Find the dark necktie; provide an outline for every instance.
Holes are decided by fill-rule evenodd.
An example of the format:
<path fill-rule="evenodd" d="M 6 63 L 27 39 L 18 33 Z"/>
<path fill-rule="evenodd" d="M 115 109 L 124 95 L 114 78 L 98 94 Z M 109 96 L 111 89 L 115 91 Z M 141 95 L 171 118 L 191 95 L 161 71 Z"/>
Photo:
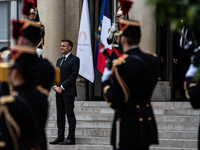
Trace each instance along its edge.
<path fill-rule="evenodd" d="M 185 41 L 185 37 L 184 39 L 185 35 L 185 31 L 184 29 L 183 34 L 182 45 L 182 49 L 184 49 Z"/>
<path fill-rule="evenodd" d="M 60 68 L 66 59 L 65 55 L 62 59 L 61 63 L 60 64 Z"/>

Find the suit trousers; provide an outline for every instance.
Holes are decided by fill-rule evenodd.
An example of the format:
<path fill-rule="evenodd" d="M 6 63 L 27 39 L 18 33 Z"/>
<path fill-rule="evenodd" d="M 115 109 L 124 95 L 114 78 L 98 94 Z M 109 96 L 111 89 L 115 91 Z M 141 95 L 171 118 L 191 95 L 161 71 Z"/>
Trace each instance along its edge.
<path fill-rule="evenodd" d="M 66 113 L 67 117 L 69 126 L 68 136 L 67 139 L 75 140 L 75 134 L 76 120 L 74 112 L 74 104 L 75 96 L 63 96 L 62 94 L 58 96 L 56 96 L 56 101 L 57 115 L 57 119 L 58 135 L 60 137 L 64 137 L 65 127 L 65 121 L 66 123 L 65 115 Z"/>

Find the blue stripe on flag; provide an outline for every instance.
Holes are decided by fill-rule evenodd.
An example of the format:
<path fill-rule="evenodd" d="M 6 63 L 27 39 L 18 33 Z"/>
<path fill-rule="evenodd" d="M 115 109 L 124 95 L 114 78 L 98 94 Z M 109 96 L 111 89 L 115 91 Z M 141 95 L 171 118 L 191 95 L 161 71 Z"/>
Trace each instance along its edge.
<path fill-rule="evenodd" d="M 110 11 L 109 4 L 109 0 L 106 0 L 105 8 L 104 12 L 104 16 L 105 16 L 110 19 Z"/>
<path fill-rule="evenodd" d="M 106 0 L 103 0 L 102 2 L 100 16 L 98 29 L 98 33 L 97 37 L 98 35 L 97 39 L 98 37 L 97 41 L 95 55 L 95 62 L 94 65 L 96 69 L 98 55 L 99 43 L 100 38 L 101 34 L 102 22 L 105 8 Z"/>

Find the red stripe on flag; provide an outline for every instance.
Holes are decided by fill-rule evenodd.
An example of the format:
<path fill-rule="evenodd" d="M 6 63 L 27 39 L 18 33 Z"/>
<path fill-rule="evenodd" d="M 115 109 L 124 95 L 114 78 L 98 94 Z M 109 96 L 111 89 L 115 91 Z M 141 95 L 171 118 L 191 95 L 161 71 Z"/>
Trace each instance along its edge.
<path fill-rule="evenodd" d="M 99 43 L 98 55 L 97 60 L 97 64 L 96 68 L 103 74 L 104 69 L 106 64 L 106 60 L 103 54 L 100 52 L 101 48 L 102 48 L 100 44 Z"/>

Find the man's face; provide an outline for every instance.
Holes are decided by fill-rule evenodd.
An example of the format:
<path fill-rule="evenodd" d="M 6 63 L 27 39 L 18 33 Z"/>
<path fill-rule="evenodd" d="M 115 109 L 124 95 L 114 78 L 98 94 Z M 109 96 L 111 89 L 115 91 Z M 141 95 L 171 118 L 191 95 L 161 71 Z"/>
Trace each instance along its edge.
<path fill-rule="evenodd" d="M 31 13 L 28 17 L 27 15 L 27 19 L 32 20 L 34 21 L 35 19 L 35 14 Z"/>
<path fill-rule="evenodd" d="M 65 55 L 71 52 L 71 47 L 68 42 L 61 42 L 61 44 L 60 49 L 62 54 Z"/>
<path fill-rule="evenodd" d="M 119 23 L 119 19 L 120 20 L 122 16 L 116 16 L 116 22 Z"/>

